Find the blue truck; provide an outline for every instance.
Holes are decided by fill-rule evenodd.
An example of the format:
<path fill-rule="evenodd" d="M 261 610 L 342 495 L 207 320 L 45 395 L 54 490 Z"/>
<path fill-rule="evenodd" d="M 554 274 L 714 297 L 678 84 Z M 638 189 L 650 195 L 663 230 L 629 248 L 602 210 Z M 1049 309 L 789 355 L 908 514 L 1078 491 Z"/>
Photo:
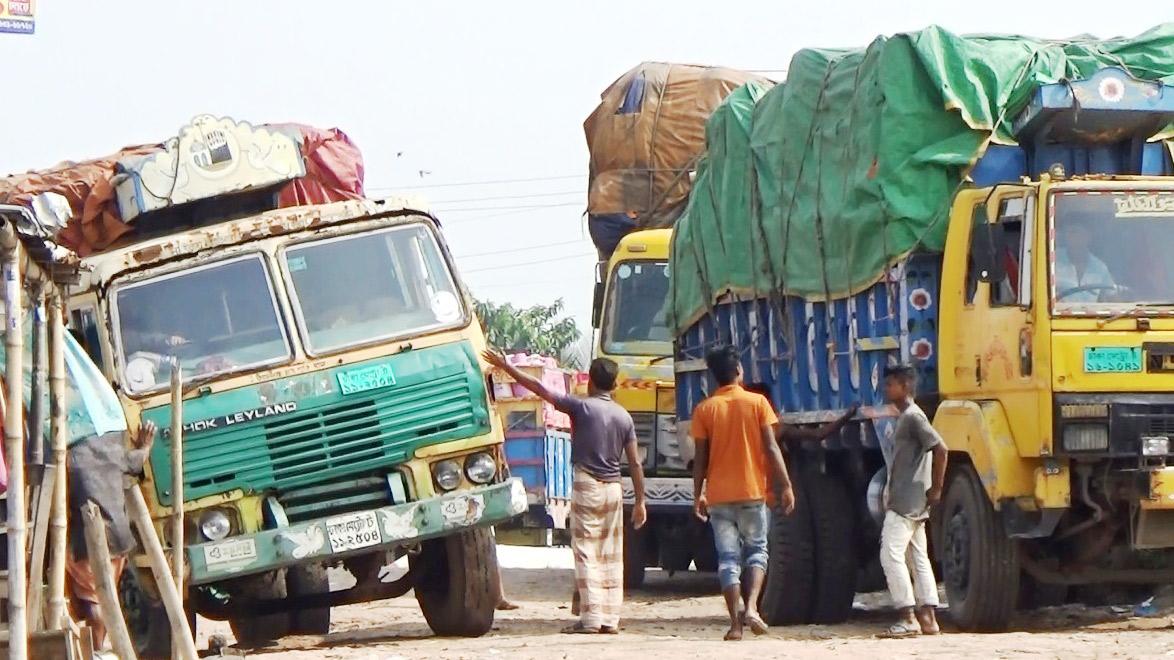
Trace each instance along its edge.
<path fill-rule="evenodd" d="M 684 294 L 674 292 L 676 413 L 683 426 L 712 387 L 703 358 L 716 345 L 731 344 L 741 349 L 746 381 L 765 385 L 785 424 L 814 425 L 834 420 L 856 402 L 864 407 L 838 436 L 784 447 L 798 504 L 793 516 L 773 516 L 770 537 L 771 562 L 762 607 L 771 624 L 839 622 L 850 615 L 859 577 L 877 555 L 886 462 L 897 411 L 883 402 L 883 372 L 888 365 L 911 364 L 919 374 L 918 400 L 951 448 L 944 501 L 930 516 L 930 542 L 956 625 L 968 630 L 1003 630 L 1016 609 L 1064 601 L 1086 584 L 1152 585 L 1174 581 L 1174 498 L 1169 437 L 1174 427 L 1174 278 L 1167 278 L 1160 246 L 1174 238 L 1174 168 L 1166 133 L 1174 114 L 1174 59 L 1161 55 L 1142 78 L 1118 57 L 1114 66 L 1080 61 L 1057 79 L 1036 66 L 1043 56 L 1007 67 L 1020 102 L 994 107 L 994 127 L 974 127 L 956 117 L 971 110 L 964 101 L 885 120 L 843 115 L 821 134 L 820 113 L 836 100 L 835 79 L 855 70 L 857 87 L 870 82 L 869 57 L 891 64 L 897 49 L 915 52 L 925 43 L 923 30 L 853 55 L 801 52 L 792 63 L 791 82 L 764 95 L 748 120 L 749 149 L 724 148 L 725 159 L 750 156 L 755 190 L 743 225 L 712 212 L 721 205 L 697 196 L 706 172 L 700 171 L 690 208 L 676 226 L 672 260 L 674 287 L 701 280 L 700 309 L 681 304 Z M 933 112 L 949 115 L 958 139 L 978 136 L 958 164 L 939 152 L 919 160 L 926 189 L 937 175 L 952 183 L 929 205 L 936 212 L 929 231 L 883 258 L 883 267 L 866 281 L 836 279 L 827 271 L 837 254 L 824 253 L 830 216 L 818 217 L 812 235 L 786 234 L 792 218 L 828 180 L 844 177 L 830 204 L 841 217 L 860 211 L 851 172 L 822 176 L 818 145 L 828 136 L 856 144 L 851 121 L 881 130 L 923 122 L 926 134 L 935 129 Z M 900 213 L 903 172 L 886 174 L 883 149 L 874 161 L 860 153 L 860 186 L 884 179 L 885 221 L 913 223 Z M 1093 233 L 1091 254 L 1112 273 L 1113 282 L 1065 282 L 1078 232 Z M 932 105 L 956 98 L 947 85 L 949 57 L 943 71 L 924 64 L 909 65 L 910 76 L 922 76 Z M 795 274 L 785 252 L 806 241 L 815 246 L 812 260 L 823 272 Z M 747 261 L 760 267 L 748 276 L 775 276 L 771 286 L 738 286 L 735 270 Z M 787 140 L 797 140 L 808 172 L 787 180 Z M 996 54 L 1006 43 L 950 36 L 958 53 L 980 44 Z M 794 121 L 771 130 L 786 133 L 781 140 L 759 140 L 759 121 Z M 781 214 L 770 215 L 771 174 L 786 204 Z M 888 232 L 854 237 L 877 244 L 898 234 Z M 1044 44 L 1045 52 L 1077 61 L 1070 51 Z M 786 111 L 803 97 L 810 115 Z M 823 73 L 803 79 L 818 55 Z M 804 274 L 824 286 L 801 291 Z M 712 154 L 707 168 L 730 168 Z M 750 234 L 749 248 L 730 249 Z M 772 93 L 785 99 L 771 108 Z"/>

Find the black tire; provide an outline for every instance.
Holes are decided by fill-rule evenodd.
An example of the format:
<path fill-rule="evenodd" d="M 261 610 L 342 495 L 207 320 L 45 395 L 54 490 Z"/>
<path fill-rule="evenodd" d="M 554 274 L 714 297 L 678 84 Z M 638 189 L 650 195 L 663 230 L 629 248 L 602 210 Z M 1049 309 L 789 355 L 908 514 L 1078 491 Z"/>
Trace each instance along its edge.
<path fill-rule="evenodd" d="M 966 465 L 952 473 L 943 508 L 943 546 L 941 550 L 950 617 L 958 627 L 965 631 L 998 632 L 1006 629 L 1014 612 L 1019 593 L 1020 572 L 1016 544 L 1005 533 L 1000 519 L 989 503 L 986 494 L 973 470 Z"/>
<path fill-rule="evenodd" d="M 642 588 L 645 580 L 647 560 L 646 553 L 648 529 L 635 530 L 627 519 L 624 525 L 623 548 L 624 555 L 623 560 L 623 582 L 625 590 Z"/>
<path fill-rule="evenodd" d="M 251 616 L 229 619 L 230 627 L 239 647 L 249 649 L 267 646 L 288 635 L 290 631 L 291 617 L 289 613 L 283 612 L 258 616 Z M 288 595 L 284 570 L 279 570 L 245 579 L 234 593 L 234 597 L 264 601 L 285 599 Z"/>
<path fill-rule="evenodd" d="M 814 542 L 814 561 L 815 573 L 810 622 L 818 624 L 835 624 L 847 620 L 851 614 L 855 595 L 858 562 L 857 558 L 856 515 L 848 488 L 842 481 L 833 475 L 821 473 L 813 464 L 799 474 L 809 498 Z"/>
<path fill-rule="evenodd" d="M 322 564 L 312 564 L 304 566 L 298 566 L 287 569 L 286 582 L 287 593 L 292 600 L 302 596 L 327 593 L 331 590 L 326 566 Z M 299 610 L 290 613 L 290 633 L 304 635 L 328 635 L 330 630 L 331 612 L 329 607 Z"/>
<path fill-rule="evenodd" d="M 761 598 L 760 610 L 765 621 L 771 625 L 792 625 L 806 623 L 810 620 L 815 581 L 814 536 L 810 503 L 801 479 L 792 481 L 796 500 L 795 511 L 788 517 L 777 511 L 771 511 L 771 525 L 769 537 L 769 568 Z"/>
<path fill-rule="evenodd" d="M 440 636 L 479 637 L 491 629 L 498 599 L 497 578 L 498 567 L 494 540 L 488 529 L 474 529 L 447 537 L 424 542 L 421 553 L 410 561 L 414 581 L 416 597 L 426 620 L 435 634 Z"/>
<path fill-rule="evenodd" d="M 132 566 L 128 566 L 123 572 L 118 585 L 120 601 L 130 634 L 138 655 L 143 660 L 167 660 L 171 658 L 172 635 L 168 617 L 162 602 L 152 597 L 140 584 L 137 570 Z M 196 633 L 195 612 L 185 604 L 185 610 L 192 635 Z"/>

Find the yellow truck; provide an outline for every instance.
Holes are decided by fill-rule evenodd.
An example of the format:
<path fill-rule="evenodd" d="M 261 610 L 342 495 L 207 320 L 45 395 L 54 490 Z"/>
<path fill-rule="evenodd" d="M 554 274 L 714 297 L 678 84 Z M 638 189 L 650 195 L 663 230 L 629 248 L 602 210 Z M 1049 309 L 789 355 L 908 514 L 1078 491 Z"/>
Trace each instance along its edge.
<path fill-rule="evenodd" d="M 603 270 L 597 286 L 594 324 L 599 330 L 594 355 L 612 359 L 621 366 L 614 400 L 630 412 L 635 423 L 646 482 L 648 523 L 642 530 L 625 529 L 625 586 L 636 587 L 642 585 L 646 566 L 658 566 L 670 571 L 688 570 L 694 563 L 699 570 L 716 571 L 716 556 L 709 527 L 692 516 L 692 470 L 693 446 L 686 429 L 677 424 L 671 336 L 665 317 L 665 301 L 669 291 L 668 262 L 672 229 L 653 229 L 632 232 L 623 238 Z M 624 478 L 625 504 L 631 505 L 634 495 L 629 477 Z"/>
<path fill-rule="evenodd" d="M 794 515 L 772 520 L 770 569 L 763 599 L 763 613 L 772 623 L 839 622 L 851 613 L 857 571 L 876 557 L 884 484 L 896 413 L 882 398 L 885 367 L 907 363 L 919 374 L 918 400 L 950 447 L 943 502 L 930 517 L 930 544 L 944 581 L 951 619 L 964 630 L 1005 629 L 1017 608 L 1081 597 L 1092 585 L 1156 585 L 1174 582 L 1174 275 L 1165 247 L 1174 236 L 1174 164 L 1163 131 L 1174 122 L 1174 87 L 1112 65 L 1081 69 L 1080 75 L 1025 85 L 1015 112 L 1003 111 L 1015 144 L 983 143 L 980 130 L 941 110 L 939 96 L 953 93 L 924 74 L 933 60 L 898 59 L 897 54 L 930 47 L 929 30 L 879 41 L 855 58 L 804 50 L 791 71 L 818 72 L 764 95 L 754 110 L 750 135 L 781 135 L 760 144 L 793 148 L 754 161 L 760 191 L 779 181 L 773 162 L 791 177 L 778 203 L 766 196 L 753 226 L 705 225 L 708 201 L 676 223 L 677 236 L 721 235 L 726 254 L 707 244 L 706 264 L 682 267 L 673 250 L 674 295 L 707 290 L 720 294 L 677 311 L 675 366 L 679 425 L 709 390 L 703 357 L 714 343 L 733 343 L 743 351 L 746 380 L 764 383 L 787 424 L 814 425 L 833 420 L 856 401 L 865 404 L 857 421 L 824 442 L 797 442 L 786 447 L 799 501 Z M 887 142 L 877 159 L 850 157 L 819 170 L 803 149 L 830 136 L 896 134 L 914 120 L 929 144 Z M 853 75 L 824 76 L 825 67 L 862 68 L 875 58 L 893 86 L 912 76 L 923 86 L 907 98 L 890 89 L 885 112 L 862 113 L 856 87 L 835 86 Z M 916 240 L 908 211 L 918 203 L 935 210 L 933 247 Z M 986 52 L 1018 38 L 942 36 L 958 52 Z M 735 268 L 747 278 L 778 276 L 754 293 L 730 290 Z M 1079 57 L 1093 46 L 1041 44 L 1054 58 Z M 849 279 L 874 254 L 881 269 Z M 1154 55 L 1154 71 L 1174 72 L 1174 63 Z M 827 92 L 819 109 L 802 102 L 818 94 L 802 85 Z M 705 266 L 711 276 L 702 288 L 688 279 Z M 891 114 L 901 102 L 926 110 Z M 876 217 L 894 226 L 866 233 Z M 791 141 L 796 125 L 816 136 Z M 824 246 L 854 250 L 854 262 Z M 975 145 L 974 161 L 966 162 L 964 144 Z M 736 249 L 745 236 L 757 237 L 747 250 Z M 744 177 L 732 179 L 735 193 L 744 189 Z M 1167 29 L 1151 43 L 1170 43 Z M 820 194 L 820 183 L 842 191 Z M 942 69 L 956 65 L 947 52 Z"/>

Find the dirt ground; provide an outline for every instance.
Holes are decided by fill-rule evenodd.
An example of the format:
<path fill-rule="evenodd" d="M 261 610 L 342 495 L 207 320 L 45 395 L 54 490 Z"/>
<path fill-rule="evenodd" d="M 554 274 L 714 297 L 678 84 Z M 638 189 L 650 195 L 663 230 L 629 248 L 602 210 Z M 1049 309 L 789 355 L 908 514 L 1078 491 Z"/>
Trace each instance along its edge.
<path fill-rule="evenodd" d="M 843 625 L 776 628 L 769 635 L 732 644 L 720 641 L 725 629 L 723 608 L 713 575 L 649 573 L 646 587 L 627 597 L 621 636 L 570 636 L 557 634 L 560 627 L 573 620 L 568 609 L 572 575 L 570 553 L 565 549 L 501 547 L 499 553 L 509 597 L 522 607 L 516 611 L 499 613 L 492 633 L 478 639 L 445 639 L 432 637 L 412 597 L 335 609 L 332 633 L 325 637 L 292 637 L 272 648 L 250 652 L 249 657 L 278 659 L 395 660 L 422 658 L 596 660 L 616 658 L 721 658 L 728 660 L 786 657 L 817 658 L 847 657 L 972 658 L 1174 658 L 1174 608 L 1144 618 L 1107 607 L 1068 606 L 1021 614 L 1010 633 L 993 635 L 949 634 L 948 617 L 942 617 L 947 635 L 903 640 L 878 640 L 875 635 L 892 621 L 883 594 L 859 595 L 853 620 Z M 227 624 L 200 620 L 199 647 L 205 649 L 210 634 L 222 634 L 232 642 Z"/>

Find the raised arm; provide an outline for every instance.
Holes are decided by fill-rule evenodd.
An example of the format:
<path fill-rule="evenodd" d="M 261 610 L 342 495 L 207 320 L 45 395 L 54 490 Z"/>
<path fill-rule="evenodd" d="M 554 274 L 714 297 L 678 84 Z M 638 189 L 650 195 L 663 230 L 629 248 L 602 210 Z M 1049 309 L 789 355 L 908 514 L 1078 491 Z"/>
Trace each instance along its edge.
<path fill-rule="evenodd" d="M 488 349 L 482 353 L 483 359 L 491 365 L 508 373 L 514 380 L 539 397 L 557 407 L 561 401 L 562 397 L 548 390 L 540 381 L 509 364 L 504 355 L 496 350 Z"/>
<path fill-rule="evenodd" d="M 821 441 L 840 431 L 856 414 L 859 408 L 859 404 L 853 404 L 844 415 L 835 421 L 817 428 L 797 427 L 783 424 L 779 426 L 778 435 L 779 440 L 800 442 L 805 441 Z"/>

